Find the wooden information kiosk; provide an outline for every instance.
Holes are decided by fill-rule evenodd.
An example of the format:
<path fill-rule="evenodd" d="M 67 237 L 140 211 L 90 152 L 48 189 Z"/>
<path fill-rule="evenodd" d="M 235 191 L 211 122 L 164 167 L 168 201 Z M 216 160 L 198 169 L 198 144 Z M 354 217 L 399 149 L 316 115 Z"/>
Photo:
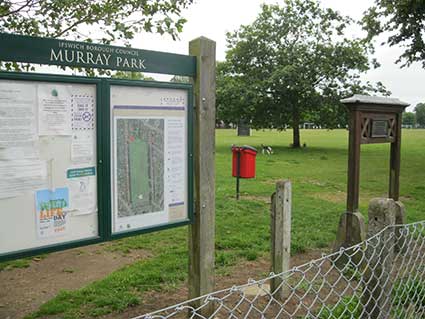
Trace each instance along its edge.
<path fill-rule="evenodd" d="M 350 120 L 349 125 L 349 143 L 348 166 L 347 193 L 347 205 L 346 212 L 341 216 L 336 247 L 347 247 L 360 242 L 365 239 L 365 225 L 363 217 L 359 210 L 360 155 L 361 144 L 384 143 L 391 143 L 390 156 L 390 163 L 389 186 L 388 197 L 398 201 L 399 197 L 400 155 L 401 135 L 402 113 L 409 104 L 394 98 L 379 97 L 362 95 L 355 95 L 340 101 L 348 107 Z"/>

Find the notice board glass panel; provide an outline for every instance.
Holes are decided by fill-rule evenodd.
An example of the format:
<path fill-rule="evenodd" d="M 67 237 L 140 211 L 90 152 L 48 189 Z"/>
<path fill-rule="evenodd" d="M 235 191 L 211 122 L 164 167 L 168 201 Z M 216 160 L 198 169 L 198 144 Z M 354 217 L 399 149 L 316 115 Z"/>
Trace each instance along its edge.
<path fill-rule="evenodd" d="M 183 222 L 189 220 L 188 161 L 188 98 L 189 94 L 187 89 L 138 86 L 110 85 L 111 127 L 111 162 L 112 222 L 112 233 L 116 234 Z"/>
<path fill-rule="evenodd" d="M 19 79 L 15 80 L 0 78 L 0 256 L 27 250 L 53 246 L 99 237 L 97 204 L 96 103 L 96 84 L 91 84 L 61 81 Z"/>

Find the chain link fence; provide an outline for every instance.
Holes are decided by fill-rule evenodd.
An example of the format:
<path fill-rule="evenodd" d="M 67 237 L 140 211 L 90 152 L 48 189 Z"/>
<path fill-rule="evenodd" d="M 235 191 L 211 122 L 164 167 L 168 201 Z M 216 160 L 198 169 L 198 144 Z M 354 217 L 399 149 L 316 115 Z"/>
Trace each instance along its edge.
<path fill-rule="evenodd" d="M 374 236 L 359 244 L 302 265 L 280 274 L 271 274 L 266 278 L 258 281 L 250 280 L 247 284 L 220 291 L 148 314 L 133 319 L 191 318 L 195 319 L 248 318 L 301 318 L 305 319 L 318 318 L 322 319 L 367 318 L 399 318 L 414 319 L 425 318 L 425 221 L 413 224 L 389 226 Z M 277 287 L 270 292 L 270 286 Z"/>

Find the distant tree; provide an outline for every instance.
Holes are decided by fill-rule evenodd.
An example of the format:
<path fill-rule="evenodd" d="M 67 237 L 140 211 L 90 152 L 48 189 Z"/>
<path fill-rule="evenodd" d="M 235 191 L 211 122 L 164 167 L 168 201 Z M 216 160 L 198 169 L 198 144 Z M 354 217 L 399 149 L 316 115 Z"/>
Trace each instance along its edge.
<path fill-rule="evenodd" d="M 109 43 L 118 39 L 129 40 L 133 38 L 135 34 L 142 32 L 155 32 L 161 34 L 168 34 L 176 39 L 186 20 L 180 17 L 182 10 L 191 4 L 194 0 L 146 0 L 142 1 L 126 0 L 76 0 L 68 1 L 46 0 L 24 0 L 20 1 L 2 0 L 0 4 L 0 32 L 10 32 L 28 35 L 50 37 L 70 37 L 87 41 L 94 40 L 89 36 L 84 34 L 84 30 L 79 27 L 91 27 L 91 30 L 95 29 L 100 41 L 104 43 Z M 87 29 L 88 34 L 92 33 Z"/>
<path fill-rule="evenodd" d="M 183 10 L 191 4 L 194 0 L 146 0 L 140 1 L 130 0 L 20 0 L 0 0 L 0 32 L 6 32 L 26 35 L 56 38 L 63 38 L 88 42 L 96 42 L 106 44 L 121 40 L 127 46 L 136 34 L 143 32 L 166 34 L 170 35 L 173 39 L 177 39 L 186 21 L 181 15 Z M 8 69 L 20 70 L 19 63 L 8 64 Z"/>
<path fill-rule="evenodd" d="M 421 0 L 375 0 L 374 5 L 366 12 L 362 22 L 365 30 L 367 30 L 369 40 L 385 32 L 389 34 L 386 43 L 392 46 L 405 46 L 405 51 L 396 62 L 404 61 L 402 66 L 407 66 L 416 61 L 422 62 L 425 68 L 425 47 L 424 38 L 425 34 L 424 30 L 425 20 L 425 1 Z"/>
<path fill-rule="evenodd" d="M 314 117 L 323 127 L 336 127 L 341 118 L 345 118 L 345 110 L 339 102 L 340 98 L 356 93 L 377 92 L 387 93 L 380 82 L 375 87 L 369 83 L 361 83 L 360 74 L 378 66 L 375 60 L 369 61 L 368 55 L 372 50 L 371 45 L 360 39 L 347 39 L 343 33 L 353 21 L 330 9 L 321 8 L 315 0 L 285 0 L 283 8 L 277 5 L 263 5 L 261 13 L 251 25 L 242 25 L 238 31 L 227 34 L 228 50 L 226 58 L 226 66 L 219 74 L 220 79 L 217 83 L 217 93 L 222 115 L 230 119 L 238 117 L 251 121 L 254 128 L 270 128 L 285 129 L 289 124 L 293 129 L 293 147 L 301 147 L 299 125 L 309 118 Z M 225 83 L 226 89 L 219 87 Z"/>
<path fill-rule="evenodd" d="M 248 84 L 241 80 L 239 76 L 229 74 L 230 64 L 226 62 L 218 62 L 216 69 L 216 98 L 217 114 L 216 116 L 218 121 L 222 121 L 227 124 L 232 123 L 236 124 L 248 117 L 249 112 L 247 109 L 251 107 L 255 96 L 255 90 L 252 90 Z"/>
<path fill-rule="evenodd" d="M 414 126 L 416 123 L 416 117 L 415 113 L 411 112 L 405 112 L 403 115 L 403 125 L 409 125 Z"/>
<path fill-rule="evenodd" d="M 117 71 L 111 76 L 114 78 L 126 79 L 133 80 L 138 80 L 155 81 L 155 79 L 149 76 L 147 76 L 140 72 L 121 71 Z"/>
<path fill-rule="evenodd" d="M 420 103 L 416 105 L 415 109 L 416 117 L 416 121 L 421 127 L 425 127 L 425 103 Z"/>

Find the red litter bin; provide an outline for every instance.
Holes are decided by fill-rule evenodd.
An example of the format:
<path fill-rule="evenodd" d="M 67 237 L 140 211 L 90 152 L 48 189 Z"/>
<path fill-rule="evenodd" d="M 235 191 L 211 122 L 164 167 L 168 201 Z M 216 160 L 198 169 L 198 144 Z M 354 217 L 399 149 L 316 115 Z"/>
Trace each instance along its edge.
<path fill-rule="evenodd" d="M 256 158 L 257 150 L 253 147 L 245 145 L 246 146 L 232 146 L 232 176 L 237 178 L 236 187 L 236 199 L 239 199 L 239 178 L 255 178 L 256 164 Z"/>
<path fill-rule="evenodd" d="M 256 158 L 257 150 L 253 147 L 247 145 L 239 147 L 234 145 L 232 148 L 233 157 L 232 158 L 232 177 L 238 177 L 238 158 L 239 160 L 239 178 L 255 178 L 256 162 Z"/>

